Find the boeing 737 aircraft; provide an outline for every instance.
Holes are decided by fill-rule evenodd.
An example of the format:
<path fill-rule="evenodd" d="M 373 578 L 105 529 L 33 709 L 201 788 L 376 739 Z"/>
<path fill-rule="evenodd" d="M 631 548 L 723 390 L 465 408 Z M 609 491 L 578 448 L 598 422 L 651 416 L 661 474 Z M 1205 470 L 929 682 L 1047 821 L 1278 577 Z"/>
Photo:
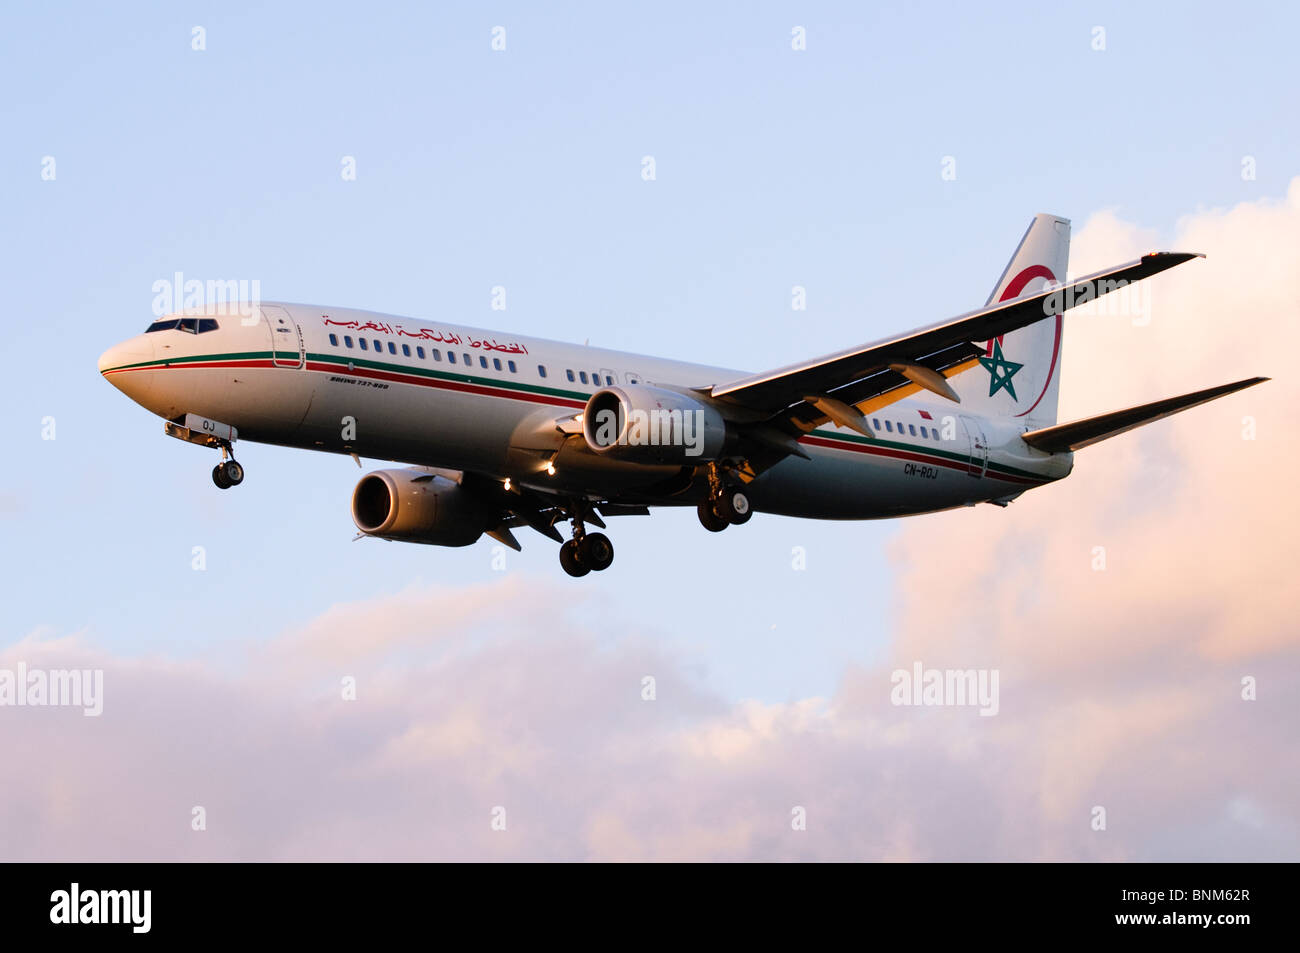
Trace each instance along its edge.
<path fill-rule="evenodd" d="M 1004 506 L 1027 490 L 1068 476 L 1076 450 L 1267 379 L 1256 377 L 1073 422 L 1057 423 L 1063 311 L 1200 256 L 1160 252 L 1080 279 L 1066 281 L 1070 222 L 1045 213 L 1034 218 L 984 308 L 910 332 L 757 374 L 471 328 L 454 321 L 424 321 L 360 311 L 281 303 L 256 305 L 243 314 L 221 305 L 170 315 L 101 355 L 98 369 L 114 386 L 160 418 L 168 435 L 221 450 L 212 478 L 222 489 L 241 484 L 245 472 L 233 455 L 237 439 L 390 460 L 408 466 L 365 474 L 352 492 L 352 518 L 365 536 L 446 546 L 467 546 L 485 534 L 517 550 L 514 528 L 526 526 L 560 543 L 561 566 L 574 577 L 609 568 L 614 556 L 603 518 L 646 514 L 655 506 L 696 506 L 703 527 L 714 532 L 746 522 L 754 512 L 824 519 L 868 519 L 918 514 L 986 502 Z M 566 542 L 556 527 L 567 520 L 573 529 Z"/>

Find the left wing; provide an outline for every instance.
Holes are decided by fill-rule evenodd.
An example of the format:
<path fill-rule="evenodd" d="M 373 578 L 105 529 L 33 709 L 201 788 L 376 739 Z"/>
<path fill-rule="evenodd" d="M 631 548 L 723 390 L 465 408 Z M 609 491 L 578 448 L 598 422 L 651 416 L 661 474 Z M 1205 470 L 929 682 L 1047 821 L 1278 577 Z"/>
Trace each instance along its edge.
<path fill-rule="evenodd" d="M 1032 447 L 1046 452 L 1057 453 L 1078 450 L 1146 424 L 1268 380 L 1262 376 L 1252 378 L 1097 416 L 1029 432 L 1022 435 L 1022 439 Z"/>

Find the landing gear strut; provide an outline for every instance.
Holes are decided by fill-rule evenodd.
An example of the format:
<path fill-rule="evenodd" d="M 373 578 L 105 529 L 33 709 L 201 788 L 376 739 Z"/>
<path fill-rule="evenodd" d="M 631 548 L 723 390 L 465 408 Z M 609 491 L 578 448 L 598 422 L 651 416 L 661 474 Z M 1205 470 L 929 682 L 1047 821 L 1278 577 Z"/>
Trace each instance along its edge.
<path fill-rule="evenodd" d="M 581 577 L 592 571 L 603 571 L 613 563 L 614 549 L 611 541 L 602 533 L 586 533 L 581 515 L 574 515 L 572 520 L 574 537 L 561 545 L 559 556 L 562 567 L 570 576 Z M 582 509 L 576 506 L 572 512 L 580 514 Z"/>
<path fill-rule="evenodd" d="M 242 467 L 235 459 L 233 455 L 233 449 L 229 442 L 223 441 L 220 445 L 223 461 L 214 467 L 212 473 L 213 482 L 218 488 L 225 489 L 239 485 L 244 480 L 244 471 Z"/>

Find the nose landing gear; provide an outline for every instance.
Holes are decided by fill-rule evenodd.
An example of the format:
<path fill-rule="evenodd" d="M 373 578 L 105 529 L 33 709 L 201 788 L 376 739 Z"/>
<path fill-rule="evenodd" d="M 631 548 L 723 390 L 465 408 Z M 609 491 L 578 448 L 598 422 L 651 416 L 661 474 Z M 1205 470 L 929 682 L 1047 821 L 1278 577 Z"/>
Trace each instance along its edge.
<path fill-rule="evenodd" d="M 244 471 L 241 465 L 233 458 L 233 449 L 228 442 L 222 441 L 221 446 L 223 461 L 212 469 L 212 479 L 217 488 L 226 489 L 239 485 L 244 480 Z"/>
<path fill-rule="evenodd" d="M 164 421 L 164 433 L 175 438 L 206 447 L 220 448 L 222 460 L 212 471 L 212 479 L 217 488 L 226 489 L 239 485 L 244 479 L 244 468 L 234 459 L 233 444 L 237 437 L 236 427 L 189 413 L 181 417 Z"/>

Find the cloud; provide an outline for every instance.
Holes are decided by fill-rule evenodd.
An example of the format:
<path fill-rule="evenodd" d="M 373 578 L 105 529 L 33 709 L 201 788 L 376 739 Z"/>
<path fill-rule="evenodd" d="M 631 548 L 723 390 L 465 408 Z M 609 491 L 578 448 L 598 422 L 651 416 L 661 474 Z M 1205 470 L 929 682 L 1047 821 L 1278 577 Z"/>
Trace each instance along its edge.
<path fill-rule="evenodd" d="M 1080 416 L 1263 372 L 1274 382 L 1082 452 L 1069 480 L 1028 493 L 1005 511 L 985 506 L 903 522 L 893 547 L 896 639 L 882 664 L 848 669 L 835 695 L 772 705 L 724 700 L 701 686 L 690 661 L 669 655 L 645 618 L 616 633 L 550 581 L 514 576 L 467 589 L 419 588 L 330 608 L 291 631 L 244 646 L 236 664 L 111 656 L 96 645 L 93 630 L 60 639 L 41 632 L 0 652 L 0 666 L 104 668 L 104 715 L 86 719 L 78 709 L 0 708 L 0 742 L 8 767 L 0 795 L 0 855 L 7 859 L 1086 859 L 1296 859 L 1300 669 L 1289 575 L 1298 558 L 1290 484 L 1300 435 L 1288 410 L 1298 396 L 1279 359 L 1295 343 L 1297 304 L 1290 267 L 1300 255 L 1300 180 L 1284 200 L 1187 216 L 1168 244 L 1210 254 L 1154 280 L 1150 324 L 1102 314 L 1067 319 L 1062 414 Z M 996 668 L 1001 674 L 1000 714 L 982 719 L 973 709 L 893 707 L 890 672 L 918 660 L 931 667 Z M 1076 237 L 1076 272 L 1124 260 L 1157 244 L 1155 236 L 1106 212 L 1088 221 Z M 1242 701 L 1242 677 L 1257 679 L 1258 701 Z M 207 830 L 191 830 L 193 807 L 206 810 Z M 1094 808 L 1106 809 L 1107 830 L 1091 830 Z M 356 679 L 357 700 L 342 699 L 343 678 Z M 505 808 L 506 831 L 490 826 L 496 808 Z M 1093 570 L 1096 546 L 1105 547 L 1106 570 Z M 655 700 L 643 700 L 644 677 L 655 678 Z"/>
<path fill-rule="evenodd" d="M 1050 817 L 1068 802 L 1078 814 L 1084 792 L 1101 804 L 1143 788 L 1152 801 L 1139 812 L 1150 833 L 1196 815 L 1206 820 L 1245 799 L 1258 806 L 1295 857 L 1298 697 L 1293 567 L 1300 561 L 1300 510 L 1290 476 L 1300 462 L 1300 424 L 1289 410 L 1300 398 L 1300 385 L 1282 362 L 1300 343 L 1300 299 L 1293 273 L 1300 256 L 1300 183 L 1297 178 L 1283 201 L 1260 201 L 1184 217 L 1167 247 L 1208 253 L 1206 258 L 1152 279 L 1150 323 L 1126 314 L 1067 315 L 1063 356 L 1062 419 L 1084 416 L 1259 374 L 1274 377 L 1266 384 L 1082 451 L 1067 481 L 1026 494 L 1002 513 L 989 506 L 915 521 L 901 531 L 892 554 L 902 571 L 897 618 L 907 626 L 895 658 L 1001 667 L 1005 697 L 1022 696 L 1020 753 L 1042 782 L 1040 805 Z M 1158 247 L 1153 234 L 1104 212 L 1089 220 L 1076 237 L 1072 271 L 1083 274 Z M 1241 679 L 1249 675 L 1268 687 L 1255 703 L 1240 700 Z"/>

